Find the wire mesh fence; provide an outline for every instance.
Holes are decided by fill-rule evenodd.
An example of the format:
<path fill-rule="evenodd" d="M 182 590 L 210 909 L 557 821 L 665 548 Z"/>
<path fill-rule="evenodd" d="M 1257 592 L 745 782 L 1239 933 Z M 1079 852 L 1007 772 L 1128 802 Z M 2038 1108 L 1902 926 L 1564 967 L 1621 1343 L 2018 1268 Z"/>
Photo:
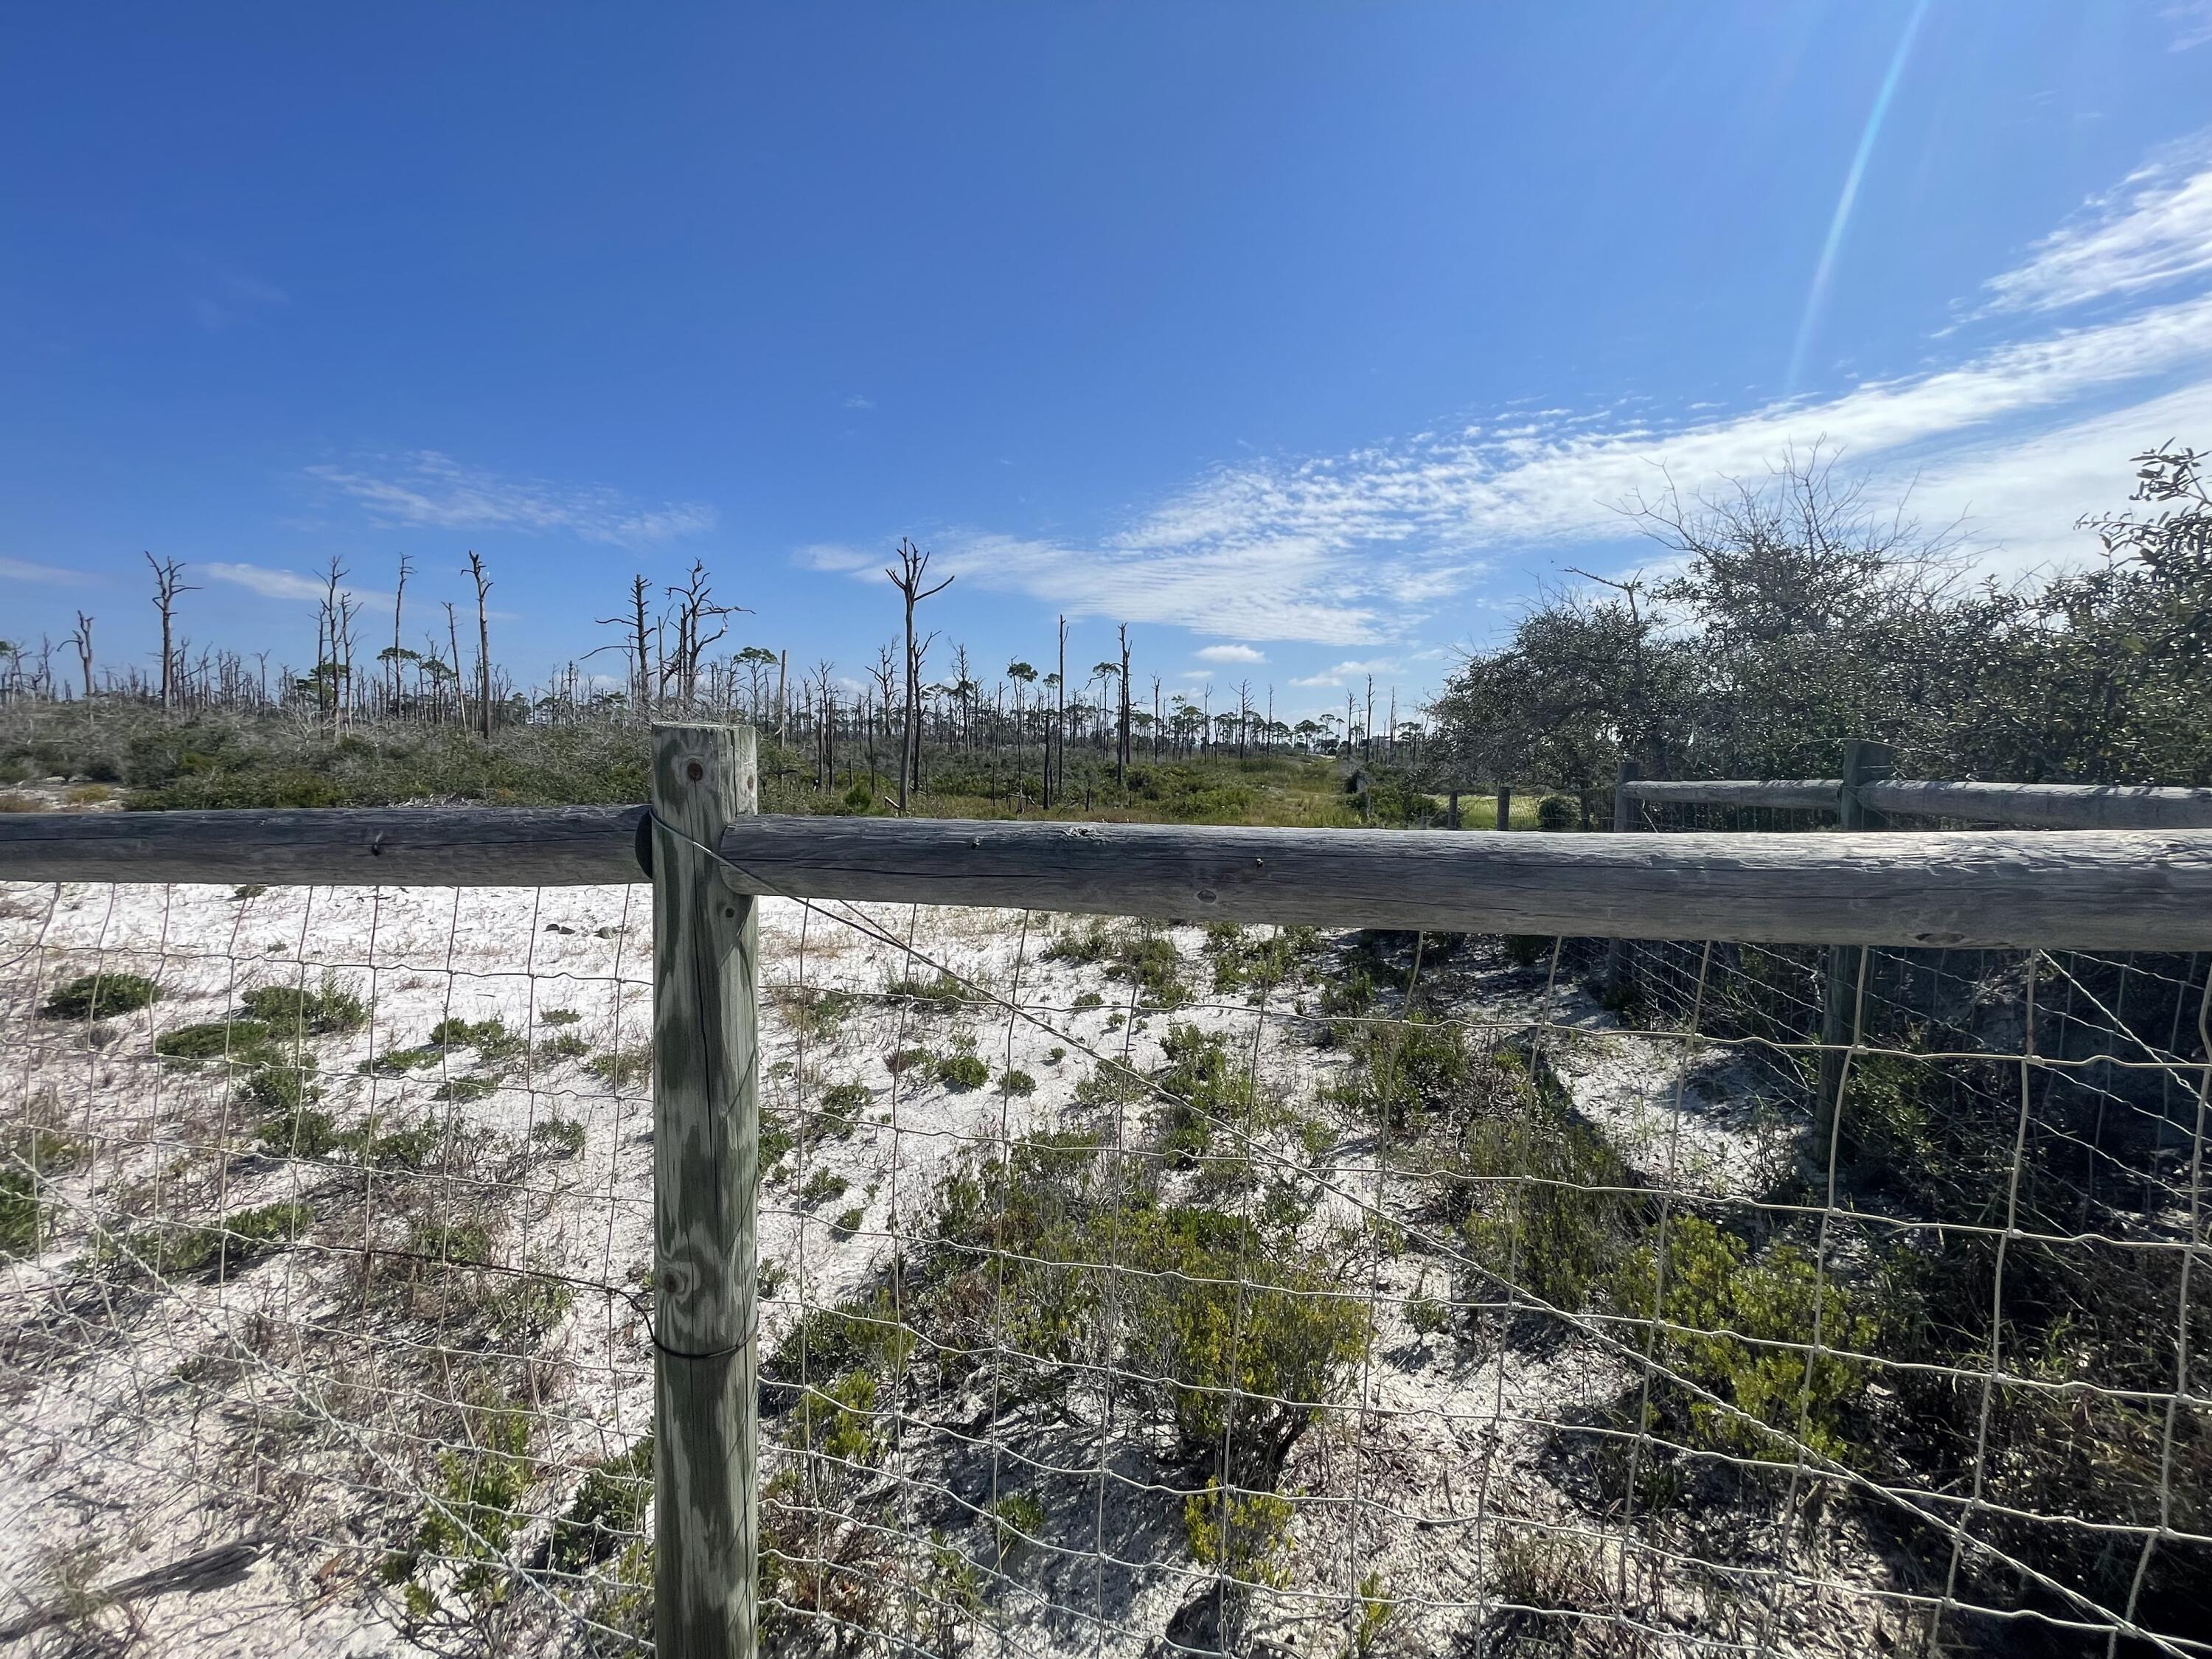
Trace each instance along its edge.
<path fill-rule="evenodd" d="M 1826 952 L 1721 944 L 1634 947 L 1635 998 L 1607 1009 L 1602 942 L 1145 924 L 1006 912 L 767 900 L 763 908 L 760 1568 L 763 1650 L 794 1654 L 2204 1652 L 2212 1568 L 2201 1188 L 2206 1079 L 2206 965 L 2186 957 L 1865 951 L 1833 1126 L 1814 1132 Z M 650 912 L 642 889 L 440 892 L 68 887 L 6 889 L 6 1482 L 20 1626 L 205 1651 L 346 1650 L 366 1627 L 426 1651 L 625 1651 L 650 1641 Z M 133 1589 L 132 1579 L 246 1539 L 259 1552 L 235 1583 Z"/>

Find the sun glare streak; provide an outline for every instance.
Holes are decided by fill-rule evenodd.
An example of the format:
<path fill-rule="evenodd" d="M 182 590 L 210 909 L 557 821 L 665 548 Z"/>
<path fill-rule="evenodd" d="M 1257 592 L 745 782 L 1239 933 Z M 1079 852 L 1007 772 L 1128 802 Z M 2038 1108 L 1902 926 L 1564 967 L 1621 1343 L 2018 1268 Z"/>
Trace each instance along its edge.
<path fill-rule="evenodd" d="M 1905 25 L 1869 112 L 1835 209 L 1808 292 L 1794 344 L 1785 384 L 1785 396 L 1795 395 L 1801 384 L 1805 359 L 1830 283 L 1835 261 L 1850 219 L 1860 185 L 1927 8 L 1929 0 L 1918 0 Z"/>

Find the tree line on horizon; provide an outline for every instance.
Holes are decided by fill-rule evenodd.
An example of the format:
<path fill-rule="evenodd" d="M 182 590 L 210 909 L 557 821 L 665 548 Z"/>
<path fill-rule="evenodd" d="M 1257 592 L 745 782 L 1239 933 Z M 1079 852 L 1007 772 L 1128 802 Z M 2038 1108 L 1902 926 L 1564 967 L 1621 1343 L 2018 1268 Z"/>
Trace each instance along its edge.
<path fill-rule="evenodd" d="M 1498 647 L 1469 653 L 1431 707 L 1434 729 L 1425 763 L 1436 779 L 1458 785 L 1534 781 L 1589 797 L 1610 786 L 1625 760 L 1655 779 L 1833 777 L 1848 738 L 1892 743 L 1908 775 L 2029 782 L 2212 784 L 2212 504 L 2199 452 L 2170 444 L 2135 458 L 2136 510 L 2081 519 L 2100 554 L 2088 568 L 2008 585 L 1974 573 L 1954 530 L 1924 530 L 1900 507 L 1884 509 L 1820 451 L 1785 457 L 1766 478 L 1688 499 L 1671 489 L 1630 509 L 1664 554 L 1655 568 L 1618 577 L 1575 571 L 1582 585 L 1547 592 Z"/>

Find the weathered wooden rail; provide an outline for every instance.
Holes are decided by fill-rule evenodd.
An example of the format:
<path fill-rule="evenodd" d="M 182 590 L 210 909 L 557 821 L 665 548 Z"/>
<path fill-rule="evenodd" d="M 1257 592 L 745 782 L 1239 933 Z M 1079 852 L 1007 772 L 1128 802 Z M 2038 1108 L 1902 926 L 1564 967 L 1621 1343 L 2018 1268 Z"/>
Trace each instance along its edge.
<path fill-rule="evenodd" d="M 1204 921 L 1741 942 L 2191 951 L 2212 948 L 2212 833 L 2197 830 L 1759 836 L 1711 833 L 1595 836 L 748 816 L 731 821 L 718 842 L 732 890 L 757 896 L 1010 907 Z M 327 811 L 0 817 L 0 879 L 417 885 L 567 885 L 644 881 L 642 808 Z"/>
<path fill-rule="evenodd" d="M 1969 822 L 2068 830 L 2212 830 L 2212 789 L 1893 780 L 1862 782 L 1853 793 L 1863 807 L 1887 817 L 1940 817 Z M 1632 801 L 1657 805 L 1689 805 L 1838 812 L 1845 787 L 1842 779 L 1763 781 L 1732 780 L 1689 781 L 1625 781 L 1617 787 Z"/>

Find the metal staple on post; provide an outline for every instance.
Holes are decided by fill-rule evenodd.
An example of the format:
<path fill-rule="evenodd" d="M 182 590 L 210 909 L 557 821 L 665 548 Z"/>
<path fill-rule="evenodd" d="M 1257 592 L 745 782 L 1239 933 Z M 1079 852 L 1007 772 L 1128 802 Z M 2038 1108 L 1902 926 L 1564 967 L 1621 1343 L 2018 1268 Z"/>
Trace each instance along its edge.
<path fill-rule="evenodd" d="M 1844 1083 L 1847 1051 L 1856 1024 L 1856 1007 L 1866 946 L 1830 945 L 1827 954 L 1817 1092 L 1814 1106 L 1815 1147 L 1826 1147 L 1840 1109 L 1839 1094 Z M 1863 787 L 1888 779 L 1894 772 L 1895 751 L 1890 745 L 1853 738 L 1845 744 L 1842 781 L 1836 799 L 1839 829 L 1847 832 L 1885 828 L 1888 819 L 1865 805 L 1859 793 Z"/>
<path fill-rule="evenodd" d="M 1613 797 L 1613 829 L 1616 834 L 1625 834 L 1635 829 L 1638 812 L 1637 803 L 1626 786 L 1640 779 L 1642 769 L 1638 762 L 1625 758 L 1620 761 Z M 1617 935 L 1609 940 L 1605 974 L 1605 993 L 1607 1002 L 1617 1009 L 1626 1005 L 1630 988 L 1630 960 L 1627 940 Z"/>
<path fill-rule="evenodd" d="M 757 1636 L 757 1302 L 758 939 L 755 899 L 737 891 L 710 851 L 732 817 L 757 811 L 757 737 L 748 727 L 672 725 L 654 730 L 653 849 L 654 901 L 654 1164 L 656 1398 L 654 1629 L 662 1659 L 753 1659 Z"/>

